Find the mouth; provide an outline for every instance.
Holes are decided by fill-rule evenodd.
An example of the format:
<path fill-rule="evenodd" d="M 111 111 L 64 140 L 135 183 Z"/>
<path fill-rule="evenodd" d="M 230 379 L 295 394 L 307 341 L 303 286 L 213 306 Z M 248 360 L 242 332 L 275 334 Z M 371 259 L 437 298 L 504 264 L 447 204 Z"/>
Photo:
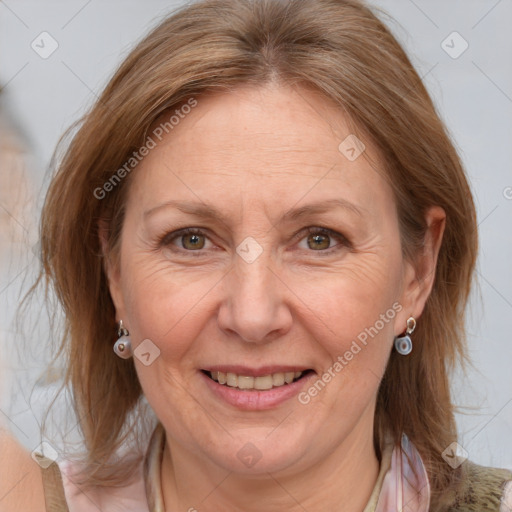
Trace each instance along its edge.
<path fill-rule="evenodd" d="M 266 370 L 250 371 L 240 371 L 240 373 L 232 371 L 210 370 L 201 370 L 204 374 L 219 385 L 235 389 L 241 391 L 268 391 L 278 388 L 282 388 L 297 382 L 315 372 L 311 369 L 277 371 L 264 373 Z M 258 373 L 261 375 L 254 375 Z"/>

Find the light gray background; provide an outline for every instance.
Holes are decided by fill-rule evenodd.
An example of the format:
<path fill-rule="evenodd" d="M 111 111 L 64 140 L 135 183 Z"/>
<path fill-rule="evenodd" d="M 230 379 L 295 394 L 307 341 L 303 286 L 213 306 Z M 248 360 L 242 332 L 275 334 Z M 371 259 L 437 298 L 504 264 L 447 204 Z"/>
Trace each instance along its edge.
<path fill-rule="evenodd" d="M 407 50 L 433 97 L 456 143 L 467 169 L 477 204 L 481 244 L 478 268 L 480 291 L 475 289 L 468 328 L 470 353 L 475 367 L 464 379 L 460 374 L 453 381 L 456 404 L 475 408 L 457 416 L 461 443 L 474 461 L 484 464 L 512 468 L 512 230 L 512 69 L 512 0 L 373 0 L 371 4 L 383 7 L 396 21 L 387 23 Z M 117 66 L 137 40 L 178 4 L 169 1 L 95 0 L 42 1 L 8 0 L 0 2 L 0 84 L 3 89 L 2 102 L 29 152 L 24 162 L 39 206 L 44 195 L 46 169 L 59 136 L 95 99 Z M 37 241 L 34 214 L 13 223 L 13 229 L 23 235 L 24 245 L 0 248 L 4 252 L 0 274 L 0 419 L 28 449 L 38 446 L 41 414 L 48 401 L 48 389 L 38 379 L 45 367 L 46 320 L 43 315 L 24 335 L 12 323 L 19 292 L 28 283 L 36 268 L 37 259 L 31 249 Z M 30 45 L 44 31 L 50 33 L 60 46 L 48 59 L 42 59 Z M 463 43 L 454 30 L 468 43 L 468 49 L 457 58 L 452 58 L 442 47 L 449 45 L 456 53 Z M 38 312 L 36 307 L 24 323 L 30 327 Z"/>

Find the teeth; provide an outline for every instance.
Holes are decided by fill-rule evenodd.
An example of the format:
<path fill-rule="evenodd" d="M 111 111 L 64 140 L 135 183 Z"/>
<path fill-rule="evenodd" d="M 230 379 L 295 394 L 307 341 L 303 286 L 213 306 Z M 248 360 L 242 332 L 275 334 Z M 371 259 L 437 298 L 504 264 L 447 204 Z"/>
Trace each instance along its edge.
<path fill-rule="evenodd" d="M 236 374 L 231 373 L 227 373 L 227 385 L 231 387 L 237 387 L 238 383 L 238 378 Z"/>
<path fill-rule="evenodd" d="M 295 375 L 295 373 L 293 372 L 286 372 L 284 375 L 285 382 L 289 384 L 289 383 L 293 382 Z"/>
<path fill-rule="evenodd" d="M 254 389 L 261 390 L 267 390 L 272 388 L 273 386 L 273 380 L 272 375 L 268 375 L 266 376 L 260 376 L 255 378 L 254 381 Z"/>
<path fill-rule="evenodd" d="M 284 385 L 285 381 L 285 378 L 284 373 L 275 373 L 277 374 L 273 374 L 272 377 L 273 386 L 280 386 Z"/>
<path fill-rule="evenodd" d="M 236 376 L 238 385 L 239 390 L 240 389 L 253 389 L 254 387 L 254 377 L 250 376 Z"/>
<path fill-rule="evenodd" d="M 258 377 L 239 375 L 232 373 L 226 373 L 218 371 L 210 372 L 211 378 L 221 384 L 231 387 L 235 387 L 242 390 L 268 390 L 274 387 L 279 387 L 292 382 L 302 376 L 303 372 L 299 371 L 295 372 L 284 372 Z"/>

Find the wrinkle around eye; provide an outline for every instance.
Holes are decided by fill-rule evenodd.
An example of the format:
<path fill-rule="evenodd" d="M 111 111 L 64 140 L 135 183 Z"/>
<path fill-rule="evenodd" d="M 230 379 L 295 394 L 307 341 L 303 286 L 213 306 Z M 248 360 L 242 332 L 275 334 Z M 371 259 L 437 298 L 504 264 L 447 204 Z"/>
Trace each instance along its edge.
<path fill-rule="evenodd" d="M 155 248 L 155 252 L 163 251 L 168 252 L 170 258 L 176 257 L 176 259 L 181 260 L 188 258 L 196 259 L 204 259 L 217 256 L 223 249 L 219 247 L 203 229 L 195 228 L 183 228 L 165 234 L 159 238 Z M 343 251 L 348 251 L 352 249 L 352 244 L 345 235 L 329 228 L 313 226 L 302 229 L 297 233 L 291 237 L 292 247 L 285 248 L 285 252 L 295 252 L 303 258 L 313 258 L 313 259 L 333 256 Z M 206 247 L 194 248 L 178 247 L 183 244 L 183 238 L 191 234 L 204 237 Z M 308 247 L 308 237 L 312 235 L 316 235 L 328 238 L 330 246 L 325 248 Z"/>

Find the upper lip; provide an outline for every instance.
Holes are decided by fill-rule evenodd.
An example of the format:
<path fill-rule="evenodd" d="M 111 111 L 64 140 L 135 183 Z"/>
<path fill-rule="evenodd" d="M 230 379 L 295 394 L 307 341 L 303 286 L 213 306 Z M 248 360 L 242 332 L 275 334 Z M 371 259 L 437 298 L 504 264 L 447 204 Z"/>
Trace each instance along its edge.
<path fill-rule="evenodd" d="M 277 373 L 298 372 L 303 372 L 312 368 L 299 365 L 271 365 L 254 368 L 241 365 L 214 365 L 203 368 L 204 371 L 213 372 L 233 373 L 239 375 L 256 377 L 269 375 Z"/>

